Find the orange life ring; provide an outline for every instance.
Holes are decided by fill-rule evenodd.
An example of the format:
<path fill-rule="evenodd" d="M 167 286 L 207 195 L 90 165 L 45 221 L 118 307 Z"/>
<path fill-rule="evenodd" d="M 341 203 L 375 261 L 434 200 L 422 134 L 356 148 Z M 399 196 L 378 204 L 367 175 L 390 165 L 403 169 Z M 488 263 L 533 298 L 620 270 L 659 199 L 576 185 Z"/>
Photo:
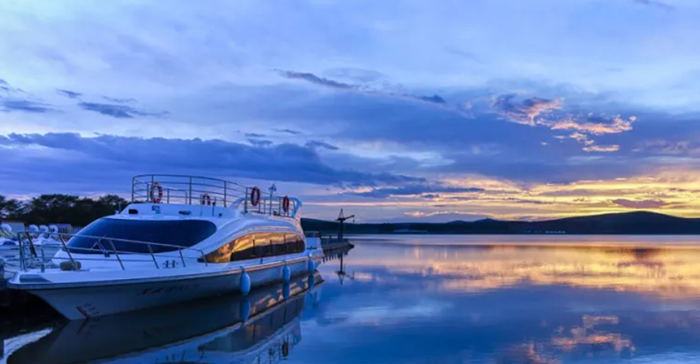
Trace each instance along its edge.
<path fill-rule="evenodd" d="M 204 205 L 211 205 L 211 199 L 209 195 L 207 194 L 203 194 L 201 197 L 201 204 Z"/>
<path fill-rule="evenodd" d="M 160 203 L 162 200 L 163 195 L 163 191 L 162 187 L 158 182 L 154 182 L 151 187 L 150 193 L 151 201 L 154 203 Z M 157 191 L 157 198 L 156 195 L 156 189 Z"/>
<path fill-rule="evenodd" d="M 251 202 L 252 206 L 256 206 L 260 203 L 261 193 L 260 189 L 256 187 L 254 187 L 251 192 L 250 195 Z"/>
<path fill-rule="evenodd" d="M 288 196 L 285 196 L 282 201 L 282 208 L 284 212 L 288 212 L 289 211 L 290 203 L 290 198 L 289 200 Z"/>

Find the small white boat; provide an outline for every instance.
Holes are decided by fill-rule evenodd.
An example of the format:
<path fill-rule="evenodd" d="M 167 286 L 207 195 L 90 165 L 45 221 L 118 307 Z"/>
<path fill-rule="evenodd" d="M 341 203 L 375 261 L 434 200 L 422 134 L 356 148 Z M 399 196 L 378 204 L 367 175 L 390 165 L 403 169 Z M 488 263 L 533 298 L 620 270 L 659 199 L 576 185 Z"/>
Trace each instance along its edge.
<path fill-rule="evenodd" d="M 295 198 L 273 196 L 273 190 L 265 197 L 257 187 L 245 187 L 232 182 L 204 177 L 163 175 L 134 176 L 132 183 L 132 203 L 119 213 L 95 221 L 70 238 L 48 263 L 27 252 L 20 238 L 20 269 L 8 283 L 8 288 L 28 291 L 44 300 L 68 319 L 83 319 L 184 301 L 231 292 L 248 293 L 251 288 L 278 281 L 288 282 L 293 276 L 313 273 L 324 257 L 318 238 L 306 239 L 300 224 L 301 202 Z"/>

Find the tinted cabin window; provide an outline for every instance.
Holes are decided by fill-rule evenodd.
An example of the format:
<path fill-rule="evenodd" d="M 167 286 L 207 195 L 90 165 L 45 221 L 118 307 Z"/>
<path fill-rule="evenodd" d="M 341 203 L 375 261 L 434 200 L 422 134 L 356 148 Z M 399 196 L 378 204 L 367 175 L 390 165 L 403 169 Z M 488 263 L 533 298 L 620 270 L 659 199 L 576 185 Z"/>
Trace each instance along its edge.
<path fill-rule="evenodd" d="M 131 242 L 127 242 L 113 239 L 120 239 L 171 245 L 182 247 L 190 247 L 210 237 L 216 230 L 216 226 L 212 222 L 198 220 L 157 221 L 128 220 L 104 218 L 94 222 L 82 230 L 67 243 L 70 253 L 83 254 L 102 254 L 106 252 L 113 252 L 116 247 L 117 252 L 150 253 L 148 245 Z M 176 251 L 177 247 L 169 247 L 157 245 L 149 245 L 154 253 Z"/>
<path fill-rule="evenodd" d="M 299 236 L 295 234 L 287 234 L 285 237 L 285 242 L 287 246 L 287 250 L 290 252 L 297 253 L 301 252 L 305 250 L 304 246 L 304 242 L 302 238 Z"/>
<path fill-rule="evenodd" d="M 235 240 L 236 247 L 234 252 L 230 256 L 230 261 L 242 260 L 251 259 L 256 257 L 254 248 L 253 239 L 251 235 L 246 236 L 242 237 Z"/>
<path fill-rule="evenodd" d="M 256 233 L 237 238 L 233 241 L 228 243 L 212 253 L 206 254 L 207 262 L 218 263 L 251 259 L 297 253 L 304 251 L 304 245 L 303 238 L 297 234 L 281 233 Z"/>
<path fill-rule="evenodd" d="M 276 255 L 282 255 L 286 254 L 286 248 L 284 238 L 284 234 L 274 234 L 272 237 L 273 254 Z"/>

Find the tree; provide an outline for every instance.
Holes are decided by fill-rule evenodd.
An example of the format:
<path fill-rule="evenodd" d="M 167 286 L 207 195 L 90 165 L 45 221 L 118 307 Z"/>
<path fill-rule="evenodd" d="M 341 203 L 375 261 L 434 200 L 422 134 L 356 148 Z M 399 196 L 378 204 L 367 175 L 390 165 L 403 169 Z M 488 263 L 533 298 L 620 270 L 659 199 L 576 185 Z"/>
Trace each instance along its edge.
<path fill-rule="evenodd" d="M 125 208 L 128 204 L 126 200 L 116 195 L 105 195 L 94 200 L 90 198 L 82 198 L 77 196 L 62 194 L 47 194 L 33 198 L 25 203 L 12 199 L 0 195 L 0 219 L 12 218 L 22 221 L 26 224 L 41 224 L 66 223 L 76 226 L 84 226 L 101 217 L 113 214 L 118 210 Z"/>
<path fill-rule="evenodd" d="M 17 218 L 22 212 L 23 207 L 21 203 L 14 199 L 8 199 L 4 196 L 0 195 L 0 219 L 5 218 Z"/>

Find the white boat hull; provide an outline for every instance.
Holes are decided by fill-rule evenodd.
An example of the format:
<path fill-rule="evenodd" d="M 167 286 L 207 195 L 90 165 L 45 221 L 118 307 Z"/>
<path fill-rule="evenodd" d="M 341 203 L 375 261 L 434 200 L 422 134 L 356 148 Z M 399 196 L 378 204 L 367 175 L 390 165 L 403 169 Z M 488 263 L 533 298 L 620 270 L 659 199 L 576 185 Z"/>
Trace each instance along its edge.
<path fill-rule="evenodd" d="M 26 290 L 42 299 L 70 320 L 76 320 L 165 305 L 228 293 L 241 291 L 241 277 L 243 272 L 239 269 L 229 271 L 200 275 L 195 278 L 184 278 L 175 276 L 170 279 L 164 280 L 122 283 L 116 282 L 108 282 L 103 285 L 45 288 L 40 285 Z M 252 288 L 284 280 L 284 265 L 277 264 L 269 267 L 248 267 L 245 272 L 250 278 Z M 292 276 L 310 273 L 309 259 L 300 259 L 287 264 Z M 321 262 L 315 258 L 315 267 Z"/>
<path fill-rule="evenodd" d="M 73 321 L 54 329 L 47 335 L 9 354 L 8 363 L 53 363 L 58 364 L 81 363 L 162 363 L 166 362 L 191 363 L 201 363 L 204 356 L 207 363 L 255 363 L 259 357 L 268 358 L 271 349 L 278 353 L 286 337 L 294 337 L 289 342 L 296 343 L 301 340 L 300 317 L 308 298 L 318 299 L 318 294 L 314 292 L 324 280 L 317 274 L 293 279 L 290 283 L 274 285 L 251 291 L 247 297 L 224 295 L 211 299 L 198 300 L 182 304 L 109 316 L 87 322 Z"/>

